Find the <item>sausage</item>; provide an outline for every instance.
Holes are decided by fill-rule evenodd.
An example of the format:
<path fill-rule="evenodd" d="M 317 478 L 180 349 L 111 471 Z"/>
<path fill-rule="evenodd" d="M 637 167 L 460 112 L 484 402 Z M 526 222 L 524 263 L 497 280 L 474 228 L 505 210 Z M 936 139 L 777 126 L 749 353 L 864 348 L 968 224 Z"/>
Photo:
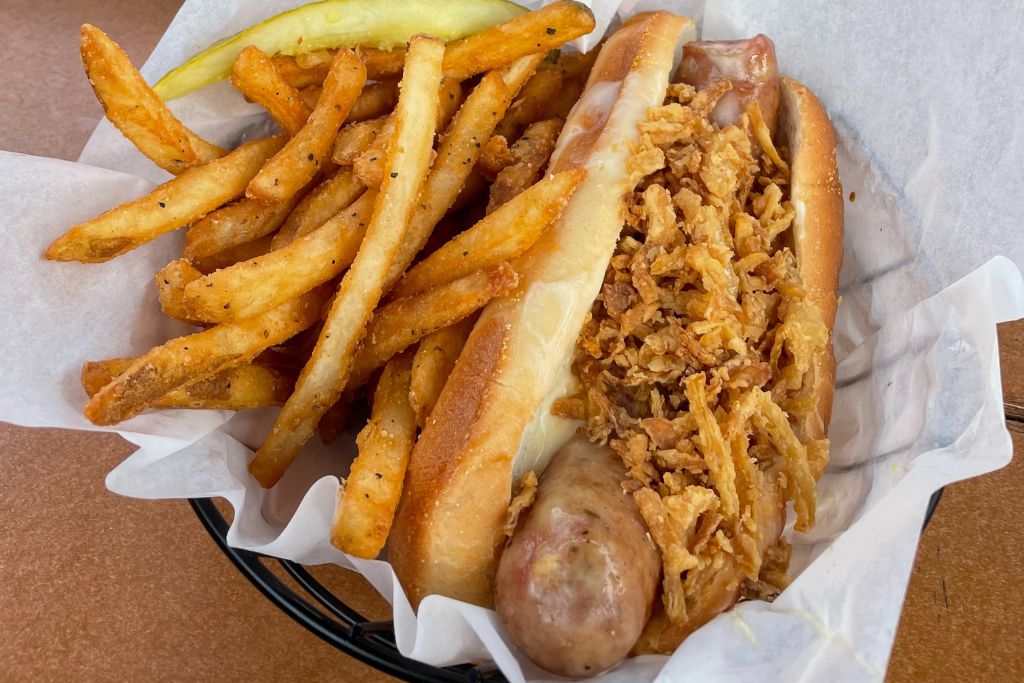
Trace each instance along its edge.
<path fill-rule="evenodd" d="M 536 500 L 520 522 L 499 561 L 496 579 L 496 609 L 514 643 L 536 664 L 554 673 L 576 677 L 593 676 L 621 661 L 635 643 L 649 617 L 660 575 L 662 561 L 631 496 L 623 491 L 622 483 L 627 477 L 620 459 L 609 449 L 575 439 L 553 456 L 538 485 Z"/>
<path fill-rule="evenodd" d="M 716 78 L 725 77 L 731 81 L 733 88 L 721 98 L 712 112 L 712 119 L 720 126 L 739 124 L 740 117 L 752 101 L 758 101 L 766 123 L 773 137 L 777 131 L 779 102 L 779 76 L 774 44 L 767 36 L 760 34 L 749 39 L 732 41 L 699 41 L 687 43 L 683 49 L 683 57 L 673 81 L 690 84 L 700 89 Z"/>

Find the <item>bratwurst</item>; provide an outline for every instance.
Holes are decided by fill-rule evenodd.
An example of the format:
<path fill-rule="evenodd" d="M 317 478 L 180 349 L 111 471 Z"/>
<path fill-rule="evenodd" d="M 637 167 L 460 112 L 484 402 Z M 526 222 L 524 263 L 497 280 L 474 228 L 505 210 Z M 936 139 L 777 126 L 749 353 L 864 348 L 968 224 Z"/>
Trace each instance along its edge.
<path fill-rule="evenodd" d="M 716 79 L 725 78 L 731 83 L 732 89 L 721 97 L 712 111 L 711 118 L 719 126 L 737 125 L 751 102 L 758 102 L 767 127 L 774 137 L 777 130 L 779 103 L 779 76 L 774 44 L 766 35 L 760 34 L 749 39 L 726 41 L 697 41 L 686 44 L 683 49 L 683 56 L 673 81 L 690 84 L 701 90 Z"/>
<path fill-rule="evenodd" d="M 539 483 L 535 502 L 515 529 L 514 536 L 502 554 L 496 577 L 495 606 L 512 640 L 538 664 L 553 673 L 575 677 L 595 675 L 620 661 L 635 643 L 649 618 L 662 563 L 631 495 L 621 487 L 626 475 L 622 462 L 610 449 L 575 439 L 553 456 Z"/>

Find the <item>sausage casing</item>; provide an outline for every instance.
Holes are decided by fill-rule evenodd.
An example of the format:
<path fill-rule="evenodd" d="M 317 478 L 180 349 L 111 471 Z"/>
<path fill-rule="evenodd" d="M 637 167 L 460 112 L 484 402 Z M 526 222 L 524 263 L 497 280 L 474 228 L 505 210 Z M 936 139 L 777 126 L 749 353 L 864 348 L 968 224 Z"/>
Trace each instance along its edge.
<path fill-rule="evenodd" d="M 649 536 L 632 497 L 621 489 L 626 475 L 620 459 L 609 449 L 575 439 L 555 455 L 542 476 L 534 504 L 522 518 L 500 560 L 496 580 L 496 608 L 512 640 L 531 660 L 551 672 L 576 677 L 596 675 L 621 660 L 635 643 L 649 617 L 660 574 L 660 556 Z"/>

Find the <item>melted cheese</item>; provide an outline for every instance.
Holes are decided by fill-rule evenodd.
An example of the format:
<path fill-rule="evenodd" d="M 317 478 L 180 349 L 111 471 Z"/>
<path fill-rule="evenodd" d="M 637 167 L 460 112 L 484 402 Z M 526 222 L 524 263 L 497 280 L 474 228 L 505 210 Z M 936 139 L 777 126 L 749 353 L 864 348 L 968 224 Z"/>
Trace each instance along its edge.
<path fill-rule="evenodd" d="M 561 136 L 550 165 L 557 171 L 583 164 L 589 174 L 556 224 L 544 235 L 549 242 L 545 257 L 531 263 L 524 274 L 530 283 L 523 295 L 521 327 L 510 341 L 512 357 L 534 359 L 532 366 L 519 369 L 534 375 L 534 381 L 524 385 L 534 387 L 538 406 L 524 432 L 513 465 L 513 482 L 530 471 L 542 472 L 553 454 L 570 440 L 581 423 L 551 415 L 551 405 L 556 399 L 574 392 L 577 382 L 570 369 L 576 341 L 586 316 L 601 287 L 606 267 L 614 250 L 624 218 L 624 194 L 632 189 L 626 168 L 634 144 L 639 140 L 637 125 L 649 107 L 662 103 L 668 76 L 663 70 L 638 70 L 629 73 L 624 80 L 592 83 L 570 117 L 576 121 Z M 577 275 L 567 280 L 566 272 Z"/>

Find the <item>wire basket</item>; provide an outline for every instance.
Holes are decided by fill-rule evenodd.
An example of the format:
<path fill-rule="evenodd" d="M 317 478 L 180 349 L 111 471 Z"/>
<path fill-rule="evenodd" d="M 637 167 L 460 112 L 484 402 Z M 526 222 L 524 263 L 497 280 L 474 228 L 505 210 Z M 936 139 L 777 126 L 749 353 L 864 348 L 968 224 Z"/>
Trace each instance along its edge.
<path fill-rule="evenodd" d="M 294 620 L 329 644 L 378 670 L 407 681 L 478 683 L 496 683 L 507 680 L 491 662 L 445 667 L 434 667 L 402 656 L 396 647 L 392 620 L 378 621 L 368 620 L 321 584 L 300 564 L 231 547 L 226 540 L 229 525 L 211 499 L 190 499 L 191 506 L 220 549 L 263 595 Z M 277 563 L 301 588 L 305 595 L 295 591 L 272 572 L 266 563 Z M 942 495 L 941 488 L 930 499 L 924 523 L 926 527 Z"/>

